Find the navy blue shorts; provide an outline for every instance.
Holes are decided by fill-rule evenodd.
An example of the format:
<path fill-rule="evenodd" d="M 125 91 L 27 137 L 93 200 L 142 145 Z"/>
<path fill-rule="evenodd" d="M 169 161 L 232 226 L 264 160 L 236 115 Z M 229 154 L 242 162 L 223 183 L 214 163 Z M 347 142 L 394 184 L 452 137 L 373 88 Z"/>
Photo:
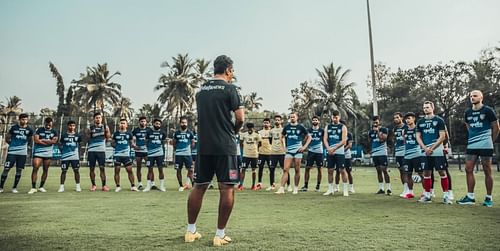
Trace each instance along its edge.
<path fill-rule="evenodd" d="M 193 164 L 193 161 L 191 156 L 177 156 L 176 154 L 175 159 L 175 163 L 174 167 L 177 171 L 177 169 L 181 169 L 184 167 L 187 169 L 191 169 Z"/>
<path fill-rule="evenodd" d="M 323 154 L 321 153 L 308 152 L 306 164 L 306 167 L 311 167 L 314 165 L 316 165 L 316 167 L 322 167 L 323 165 Z"/>
<path fill-rule="evenodd" d="M 62 170 L 66 170 L 71 166 L 73 170 L 75 170 L 79 169 L 80 165 L 80 161 L 78 160 L 63 160 L 65 161 L 61 161 L 61 168 Z"/>
<path fill-rule="evenodd" d="M 259 154 L 258 159 L 258 164 L 259 168 L 263 168 L 266 163 L 267 163 L 268 167 L 270 167 L 272 163 L 271 162 L 271 155 L 261 154 Z"/>
<path fill-rule="evenodd" d="M 388 160 L 387 156 L 373 156 L 372 158 L 374 166 L 377 167 L 387 167 L 388 165 Z"/>
<path fill-rule="evenodd" d="M 327 167 L 328 169 L 335 168 L 336 170 L 340 170 L 345 168 L 345 155 L 339 154 L 335 154 L 333 155 L 328 155 L 327 158 Z"/>
<path fill-rule="evenodd" d="M 425 156 L 423 162 L 425 163 L 424 168 L 424 170 L 428 171 L 432 171 L 434 170 L 439 171 L 446 170 L 447 168 L 447 166 L 445 162 L 445 157 L 443 156 Z"/>
<path fill-rule="evenodd" d="M 242 166 L 243 169 L 245 169 L 249 167 L 253 169 L 257 168 L 257 160 L 259 159 L 255 158 L 243 157 Z"/>
<path fill-rule="evenodd" d="M 466 153 L 467 155 L 471 155 L 487 157 L 492 157 L 493 155 L 493 149 L 466 149 Z"/>
<path fill-rule="evenodd" d="M 347 172 L 351 172 L 352 170 L 352 159 L 350 158 L 346 158 L 345 161 L 345 168 Z"/>
<path fill-rule="evenodd" d="M 237 165 L 237 160 L 238 156 L 234 155 L 199 155 L 197 160 L 195 164 L 194 175 L 193 173 L 194 182 L 200 184 L 207 184 L 211 182 L 214 176 L 216 174 L 218 182 L 229 184 L 235 184 L 239 183 L 240 179 L 240 174 L 239 169 Z"/>
<path fill-rule="evenodd" d="M 270 168 L 275 168 L 279 165 L 282 169 L 284 166 L 284 161 L 285 155 L 284 154 L 280 155 L 271 155 L 271 164 Z"/>
<path fill-rule="evenodd" d="M 7 169 L 9 169 L 16 165 L 16 169 L 24 169 L 26 162 L 26 155 L 20 155 L 8 154 L 6 160 L 4 164 L 4 168 Z"/>
<path fill-rule="evenodd" d="M 92 168 L 96 167 L 96 163 L 98 163 L 99 167 L 104 167 L 105 165 L 105 152 L 88 152 L 88 166 Z"/>
<path fill-rule="evenodd" d="M 417 158 L 409 159 L 404 159 L 403 171 L 411 174 L 412 173 L 414 172 L 419 173 L 423 172 L 423 171 L 425 164 L 423 160 L 423 157 L 415 157 Z"/>
<path fill-rule="evenodd" d="M 115 167 L 121 166 L 122 165 L 126 167 L 132 165 L 132 161 L 130 157 L 120 156 L 115 156 L 114 159 L 114 163 Z"/>
<path fill-rule="evenodd" d="M 158 168 L 162 168 L 163 166 L 163 164 L 164 156 L 157 156 L 153 157 L 148 157 L 148 160 L 146 162 L 147 167 L 150 168 L 154 167 L 155 165 L 155 163 Z"/>
<path fill-rule="evenodd" d="M 398 168 L 399 169 L 403 171 L 404 161 L 404 156 L 396 156 L 396 164 Z"/>
<path fill-rule="evenodd" d="M 147 156 L 147 152 L 137 152 L 136 150 L 135 155 L 135 157 L 138 158 L 146 158 Z"/>

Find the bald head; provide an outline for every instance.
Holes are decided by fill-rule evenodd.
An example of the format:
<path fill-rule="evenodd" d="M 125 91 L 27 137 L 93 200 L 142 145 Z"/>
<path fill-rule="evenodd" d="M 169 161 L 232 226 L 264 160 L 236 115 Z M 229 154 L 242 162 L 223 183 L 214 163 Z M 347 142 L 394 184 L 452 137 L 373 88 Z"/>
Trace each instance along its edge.
<path fill-rule="evenodd" d="M 483 99 L 483 95 L 481 91 L 479 90 L 474 90 L 470 92 L 470 100 L 473 105 L 477 105 L 482 103 Z"/>

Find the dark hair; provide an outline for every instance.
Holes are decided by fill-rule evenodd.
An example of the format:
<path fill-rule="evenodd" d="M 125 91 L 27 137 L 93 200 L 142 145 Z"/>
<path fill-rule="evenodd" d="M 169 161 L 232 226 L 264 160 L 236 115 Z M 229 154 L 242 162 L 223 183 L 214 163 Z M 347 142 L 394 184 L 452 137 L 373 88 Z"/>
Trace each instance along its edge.
<path fill-rule="evenodd" d="M 380 116 L 376 115 L 372 117 L 372 121 L 380 120 Z"/>
<path fill-rule="evenodd" d="M 248 129 L 253 128 L 254 128 L 254 124 L 250 122 L 246 124 L 246 126 Z"/>
<path fill-rule="evenodd" d="M 97 118 L 95 117 L 102 115 L 100 114 L 102 113 L 98 112 L 94 114 L 93 117 L 93 118 Z"/>
<path fill-rule="evenodd" d="M 24 113 L 21 113 L 18 117 L 19 119 L 28 118 L 28 114 Z"/>
<path fill-rule="evenodd" d="M 144 116 L 140 116 L 142 117 L 139 117 L 139 121 L 143 120 L 147 120 L 148 119 Z"/>
<path fill-rule="evenodd" d="M 435 106 L 433 102 L 431 101 L 426 101 L 425 100 L 424 105 L 426 104 L 430 104 L 433 110 L 435 107 Z"/>
<path fill-rule="evenodd" d="M 53 123 L 53 119 L 50 117 L 48 117 L 44 119 L 44 123 L 47 124 L 51 123 L 52 121 Z"/>
<path fill-rule="evenodd" d="M 394 116 L 398 115 L 399 117 L 403 117 L 403 114 L 400 112 L 396 112 L 392 115 Z"/>
<path fill-rule="evenodd" d="M 156 121 L 160 122 L 161 125 L 162 121 L 160 119 L 156 118 L 154 120 L 153 118 L 153 123 L 158 122 Z"/>
<path fill-rule="evenodd" d="M 123 121 L 128 122 L 127 119 L 123 118 L 121 118 L 120 121 L 121 123 Z"/>
<path fill-rule="evenodd" d="M 407 117 L 412 117 L 416 118 L 416 114 L 412 112 L 409 112 L 405 114 L 404 116 L 405 120 Z"/>
<path fill-rule="evenodd" d="M 179 119 L 179 122 L 183 121 L 181 120 L 186 120 L 187 121 L 188 120 L 187 117 L 183 116 L 182 115 Z"/>
<path fill-rule="evenodd" d="M 274 114 L 274 119 L 278 118 L 282 119 L 282 116 L 278 114 L 276 114 L 275 116 Z"/>
<path fill-rule="evenodd" d="M 263 119 L 263 122 L 267 122 L 265 121 L 270 122 L 270 118 L 267 118 L 267 117 Z"/>
<path fill-rule="evenodd" d="M 72 120 L 71 120 L 67 122 L 67 125 L 72 125 L 72 124 L 76 125 L 76 122 Z"/>
<path fill-rule="evenodd" d="M 339 116 L 340 114 L 341 113 L 337 110 L 335 110 L 332 112 L 332 116 Z"/>
<path fill-rule="evenodd" d="M 312 118 L 312 119 L 316 119 L 320 120 L 318 116 L 314 115 Z"/>
<path fill-rule="evenodd" d="M 214 74 L 223 74 L 226 70 L 227 69 L 232 67 L 233 66 L 233 62 L 231 58 L 225 55 L 221 55 L 217 57 L 214 62 Z"/>

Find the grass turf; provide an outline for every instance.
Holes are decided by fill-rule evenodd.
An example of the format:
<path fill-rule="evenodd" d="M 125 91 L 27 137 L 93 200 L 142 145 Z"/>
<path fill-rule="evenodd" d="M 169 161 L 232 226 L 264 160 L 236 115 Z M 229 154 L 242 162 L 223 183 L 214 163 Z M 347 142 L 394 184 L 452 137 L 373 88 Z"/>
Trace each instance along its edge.
<path fill-rule="evenodd" d="M 490 208 L 481 206 L 485 191 L 483 173 L 477 173 L 476 197 L 477 201 L 475 206 L 445 205 L 440 203 L 442 195 L 439 182 L 435 182 L 437 195 L 432 204 L 419 204 L 415 200 L 405 200 L 398 197 L 402 189 L 397 169 L 390 168 L 394 196 L 376 195 L 377 185 L 374 168 L 358 168 L 353 172 L 356 193 L 349 197 L 335 196 L 325 196 L 313 191 L 292 194 L 278 195 L 265 191 L 250 191 L 251 174 L 247 173 L 246 182 L 247 189 L 236 193 L 236 204 L 226 232 L 235 241 L 223 250 L 289 250 L 400 249 L 419 250 L 423 249 L 500 250 L 500 239 L 496 236 L 500 227 L 500 204 Z M 47 186 L 48 193 L 26 194 L 30 187 L 31 168 L 27 167 L 23 174 L 18 194 L 11 194 L 9 189 L 13 181 L 14 169 L 9 175 L 5 193 L 0 194 L 0 250 L 149 250 L 153 249 L 170 250 L 212 250 L 211 243 L 215 231 L 218 201 L 218 190 L 207 191 L 197 225 L 203 236 L 200 241 L 188 244 L 183 242 L 186 220 L 186 200 L 189 192 L 178 192 L 173 168 L 166 169 L 167 192 L 152 191 L 148 193 L 130 192 L 125 170 L 121 172 L 123 192 L 89 192 L 88 168 L 81 168 L 83 192 L 75 193 L 72 171 L 68 172 L 65 193 L 57 193 L 60 169 L 51 167 Z M 453 185 L 456 199 L 465 194 L 465 174 L 452 167 Z M 112 169 L 107 168 L 108 184 L 113 189 Z M 311 173 L 310 187 L 314 187 L 316 180 L 315 172 Z M 323 173 L 322 191 L 326 190 L 326 169 Z M 416 195 L 421 193 L 421 184 L 416 184 Z M 498 191 L 500 187 L 497 182 L 493 191 Z M 494 201 L 500 201 L 500 196 L 494 196 Z M 267 186 L 267 172 L 263 183 Z M 498 177 L 499 173 L 495 171 L 494 175 Z"/>

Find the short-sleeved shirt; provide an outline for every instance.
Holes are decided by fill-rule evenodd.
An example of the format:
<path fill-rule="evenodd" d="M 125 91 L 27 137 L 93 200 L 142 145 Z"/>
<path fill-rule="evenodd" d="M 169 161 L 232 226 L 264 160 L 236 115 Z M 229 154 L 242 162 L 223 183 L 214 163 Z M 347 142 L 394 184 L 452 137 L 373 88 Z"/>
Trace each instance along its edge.
<path fill-rule="evenodd" d="M 10 128 L 9 133 L 11 137 L 11 141 L 8 148 L 8 154 L 15 155 L 22 155 L 26 156 L 27 154 L 27 146 L 29 137 L 33 136 L 34 132 L 32 128 L 28 126 L 24 127 L 21 127 L 17 124 Z"/>
<path fill-rule="evenodd" d="M 33 148 L 33 152 L 34 156 L 41 157 L 51 158 L 53 155 L 53 145 L 44 145 L 35 143 Z M 42 140 L 52 140 L 57 137 L 58 137 L 58 135 L 57 131 L 52 128 L 49 129 L 44 127 L 41 127 L 36 130 L 35 135 L 35 136 L 38 135 L 39 139 Z"/>
<path fill-rule="evenodd" d="M 243 157 L 253 158 L 257 158 L 259 153 L 258 148 L 258 143 L 262 141 L 260 134 L 254 131 L 250 134 L 249 132 L 245 132 L 240 134 L 240 138 L 243 143 Z"/>
<path fill-rule="evenodd" d="M 395 142 L 395 156 L 399 157 L 405 155 L 405 146 L 403 134 L 404 129 L 407 127 L 406 124 L 404 124 L 400 127 L 396 126 L 393 130 Z"/>
<path fill-rule="evenodd" d="M 378 132 L 374 131 L 375 130 L 370 130 L 368 135 L 371 140 L 371 147 L 372 151 L 371 156 L 387 156 L 387 146 L 386 141 L 380 141 L 378 133 L 388 134 L 388 129 L 384 127 L 380 127 Z"/>
<path fill-rule="evenodd" d="M 64 132 L 61 136 L 59 140 L 61 147 L 62 145 L 61 156 L 61 160 L 64 161 L 75 160 L 79 160 L 79 146 L 82 140 L 82 138 L 80 134 L 76 133 L 70 133 Z"/>
<path fill-rule="evenodd" d="M 272 142 L 271 143 L 271 155 L 284 155 L 285 153 L 285 148 L 281 139 L 281 137 L 283 129 L 282 127 L 275 127 L 270 130 L 271 138 Z"/>
<path fill-rule="evenodd" d="M 467 149 L 493 149 L 492 132 L 491 123 L 498 120 L 494 110 L 487 106 L 483 105 L 479 110 L 474 110 L 471 108 L 467 109 L 465 113 L 465 121 L 468 126 L 468 138 Z"/>
<path fill-rule="evenodd" d="M 198 148 L 199 154 L 206 155 L 236 155 L 235 131 L 235 127 L 232 116 L 234 111 L 243 107 L 242 101 L 237 89 L 235 86 L 219 79 L 213 79 L 208 81 L 201 86 L 199 91 L 196 95 L 196 100 L 198 116 Z"/>
<path fill-rule="evenodd" d="M 352 157 L 352 153 L 350 148 L 348 149 L 345 148 L 345 158 L 347 159 L 351 159 Z M 353 136 L 352 133 L 348 132 L 347 135 L 347 137 L 346 146 L 350 144 L 350 142 L 354 141 L 353 140 Z"/>
<path fill-rule="evenodd" d="M 404 158 L 407 159 L 413 159 L 421 156 L 421 150 L 418 143 L 416 139 L 416 127 L 411 128 L 407 126 L 404 130 L 405 149 L 405 153 Z"/>
<path fill-rule="evenodd" d="M 417 130 L 420 134 L 423 142 L 426 147 L 431 147 L 435 143 L 436 143 L 439 138 L 439 131 L 445 131 L 445 124 L 443 119 L 438 116 L 434 116 L 431 118 L 423 118 L 418 121 L 416 126 Z M 438 147 L 433 150 L 432 156 L 444 156 L 443 147 L 442 143 Z"/>
<path fill-rule="evenodd" d="M 344 125 L 340 123 L 336 124 L 330 123 L 327 127 L 327 136 L 329 147 L 333 147 L 337 144 L 338 144 L 343 140 L 342 137 L 342 130 L 344 126 Z M 341 147 L 337 148 L 337 149 L 334 154 L 337 155 L 345 155 L 344 146 L 343 144 Z"/>
<path fill-rule="evenodd" d="M 88 144 L 88 152 L 105 152 L 106 148 L 105 128 L 107 128 L 103 125 L 99 126 L 93 125 L 90 128 L 90 138 Z"/>
<path fill-rule="evenodd" d="M 286 149 L 288 153 L 297 153 L 297 152 L 303 145 L 302 143 L 305 138 L 308 134 L 307 129 L 301 124 L 297 124 L 293 125 L 291 124 L 287 124 L 283 129 L 282 134 L 285 138 Z"/>
<path fill-rule="evenodd" d="M 166 133 L 162 130 L 158 130 L 150 129 L 152 130 L 148 130 L 146 137 L 147 145 L 147 151 L 148 157 L 160 157 L 165 155 L 164 148 L 164 141 L 165 141 L 167 137 Z"/>
<path fill-rule="evenodd" d="M 319 127 L 317 129 L 313 128 L 309 128 L 308 131 L 308 132 L 311 137 L 311 141 L 308 147 L 308 152 L 323 154 L 323 141 L 324 129 Z"/>
<path fill-rule="evenodd" d="M 198 136 L 196 132 L 195 131 L 191 132 L 193 133 L 194 147 L 192 147 L 191 151 L 191 155 L 197 155 L 198 138 Z"/>
<path fill-rule="evenodd" d="M 261 145 L 259 148 L 259 154 L 266 155 L 270 155 L 272 151 L 272 147 L 271 142 L 272 142 L 271 129 L 263 129 L 258 132 L 261 138 Z"/>
<path fill-rule="evenodd" d="M 128 131 L 123 132 L 119 131 L 115 131 L 113 134 L 112 139 L 113 139 L 115 143 L 114 154 L 115 157 L 130 157 L 130 152 L 131 150 L 130 145 L 133 135 Z"/>
<path fill-rule="evenodd" d="M 133 138 L 135 139 L 135 144 L 137 147 L 138 148 L 133 150 L 135 150 L 135 152 L 147 153 L 146 141 L 146 137 L 148 130 L 152 130 L 151 129 L 147 127 L 143 128 L 137 127 L 132 131 Z"/>
<path fill-rule="evenodd" d="M 175 147 L 175 155 L 178 156 L 191 156 L 191 149 L 192 141 L 194 137 L 193 133 L 189 130 L 181 131 L 182 130 L 178 130 L 174 133 Z"/>

